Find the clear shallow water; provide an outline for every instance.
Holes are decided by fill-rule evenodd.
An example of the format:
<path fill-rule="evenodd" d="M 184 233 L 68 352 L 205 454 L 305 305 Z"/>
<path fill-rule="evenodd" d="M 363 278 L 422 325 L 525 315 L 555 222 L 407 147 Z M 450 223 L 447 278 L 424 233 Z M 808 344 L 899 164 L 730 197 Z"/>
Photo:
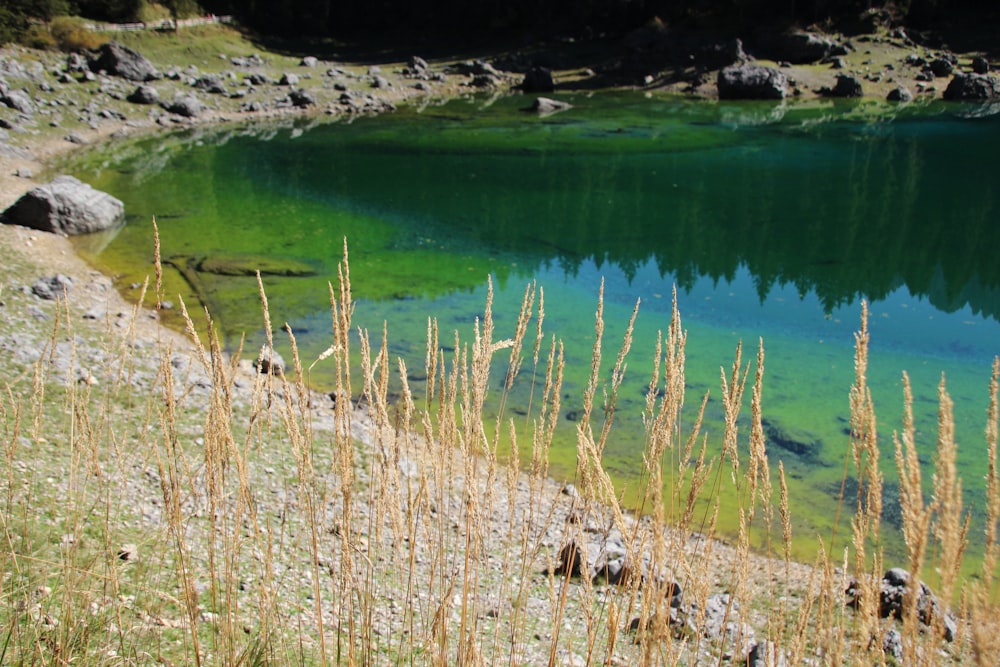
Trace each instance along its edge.
<path fill-rule="evenodd" d="M 656 331 L 668 327 L 673 285 L 688 337 L 689 409 L 711 391 L 706 429 L 715 446 L 721 433 L 720 367 L 730 368 L 738 340 L 751 360 L 761 337 L 767 350 L 764 415 L 784 436 L 807 446 L 804 454 L 771 447 L 788 469 L 802 554 L 812 554 L 815 535 L 829 536 L 847 443 L 848 394 L 853 378 L 853 333 L 858 327 L 862 297 L 871 302 L 872 355 L 869 373 L 892 494 L 891 431 L 900 427 L 902 370 L 913 378 L 919 444 L 928 463 L 936 443 L 937 385 L 944 372 L 955 409 L 967 502 L 981 512 L 985 416 L 990 363 L 1000 351 L 1000 208 L 991 165 L 1000 146 L 1000 123 L 992 119 L 962 120 L 950 106 L 902 113 L 892 121 L 868 119 L 864 106 L 832 106 L 810 110 L 770 105 L 725 105 L 611 95 L 573 98 L 576 109 L 544 119 L 518 111 L 524 98 L 466 101 L 350 123 L 229 128 L 140 142 L 72 164 L 75 174 L 124 200 L 132 222 L 115 236 L 82 241 L 81 250 L 125 287 L 151 273 L 151 218 L 156 215 L 164 257 L 258 254 L 307 262 L 315 277 L 265 278 L 274 323 L 290 322 L 308 360 L 329 345 L 328 280 L 334 280 L 345 236 L 349 242 L 357 324 L 377 332 L 388 321 L 391 351 L 422 373 L 427 316 L 437 316 L 445 340 L 455 328 L 467 339 L 485 301 L 487 275 L 494 277 L 498 335 L 510 335 L 526 282 L 534 280 L 545 289 L 547 330 L 566 341 L 568 372 L 554 473 L 572 475 L 575 459 L 572 414 L 581 404 L 593 339 L 593 318 L 601 279 L 605 280 L 607 360 L 610 364 L 635 301 L 642 299 L 630 368 L 605 461 L 624 487 L 634 486 L 642 449 L 641 411 Z M 252 348 L 263 340 L 255 279 L 198 274 L 205 300 L 230 342 L 246 331 Z M 198 299 L 177 271 L 168 271 L 166 294 Z"/>

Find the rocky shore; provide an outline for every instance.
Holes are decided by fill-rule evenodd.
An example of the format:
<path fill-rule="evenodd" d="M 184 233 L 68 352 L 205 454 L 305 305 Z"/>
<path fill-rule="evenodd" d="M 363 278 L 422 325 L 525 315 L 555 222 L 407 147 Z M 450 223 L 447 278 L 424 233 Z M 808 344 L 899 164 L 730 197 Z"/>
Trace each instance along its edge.
<path fill-rule="evenodd" d="M 577 68 L 578 59 L 559 50 L 512 52 L 487 60 L 430 63 L 416 56 L 407 62 L 373 66 L 304 58 L 295 63 L 253 53 L 219 53 L 219 63 L 151 63 L 123 53 L 94 55 L 94 66 L 79 58 L 10 47 L 0 51 L 0 193 L 0 210 L 6 209 L 27 190 L 50 180 L 49 165 L 67 152 L 132 135 L 200 124 L 294 114 L 348 115 L 391 111 L 395 105 L 474 92 L 516 90 L 558 97 L 560 91 L 609 84 L 716 98 L 720 96 L 818 100 L 845 94 L 879 102 L 897 94 L 901 100 L 941 97 L 956 74 L 975 73 L 991 91 L 990 64 L 977 54 L 954 55 L 944 50 L 921 47 L 903 32 L 847 39 L 806 33 L 788 43 L 765 48 L 772 58 L 753 58 L 742 42 L 686 42 L 655 23 L 629 35 L 625 54 L 595 60 L 592 67 Z M 134 309 L 111 287 L 111 281 L 83 263 L 62 236 L 4 225 L 0 227 L 0 347 L 22 379 L 43 354 L 50 354 L 55 383 L 107 381 L 100 375 L 108 360 L 97 342 L 116 332 L 133 337 L 149 354 L 137 354 L 133 378 L 137 388 L 153 383 L 163 359 L 152 351 L 168 349 L 189 370 L 181 390 L 199 397 L 211 381 L 190 364 L 197 353 L 192 341 L 159 325 L 155 312 Z M 572 487 L 548 478 L 541 493 L 555 517 L 532 538 L 547 548 L 526 569 L 541 581 L 550 573 L 573 573 L 573 586 L 615 588 L 625 559 L 620 531 L 609 531 L 601 513 L 580 517 Z M 741 556 L 735 547 L 694 534 L 671 537 L 710 576 L 699 584 L 706 607 L 698 616 L 701 625 L 683 631 L 708 637 L 703 657 L 713 656 L 709 645 L 727 638 L 741 660 L 756 649 L 762 657 L 767 645 L 754 639 L 754 627 L 763 633 L 770 611 L 761 606 L 739 608 L 729 597 L 734 565 Z M 822 575 L 808 566 L 750 554 L 752 578 L 746 600 L 766 600 L 779 577 L 787 600 L 804 599 L 814 592 Z M 488 517 L 487 534 L 504 534 L 516 516 L 527 516 L 539 498 L 524 474 Z M 261 376 L 247 360 L 238 369 L 236 407 L 251 405 Z M 129 485 L 127 502 L 149 513 L 151 525 L 157 525 L 156 485 Z M 313 396 L 309 415 L 317 433 L 335 430 L 329 397 Z M 65 308 L 76 341 L 95 345 L 47 347 L 61 310 Z M 552 613 L 546 588 L 538 585 L 523 610 L 544 622 Z M 362 407 L 352 421 L 358 441 L 373 447 L 375 425 Z M 529 665 L 545 661 L 552 636 L 536 634 L 526 652 Z M 588 612 L 578 609 L 567 615 L 567 631 L 586 637 Z M 262 500 L 261 511 L 278 514 L 289 498 L 278 492 Z M 695 615 L 676 587 L 678 618 L 670 621 L 682 626 Z M 252 481 L 265 489 L 275 485 L 264 465 Z M 459 502 L 444 510 L 455 524 L 462 520 L 463 508 Z M 420 477 L 405 461 L 397 469 L 402 479 Z M 733 85 L 758 87 L 764 93 L 731 92 Z M 560 655 L 559 664 L 581 664 L 579 655 Z M 490 567 L 501 568 L 502 552 L 487 556 Z M 412 453 L 413 462 L 427 455 L 426 442 Z M 64 290 L 70 296 L 65 306 L 52 297 Z M 308 568 L 303 567 L 293 586 L 300 586 Z M 837 574 L 838 586 L 846 588 L 845 574 Z"/>

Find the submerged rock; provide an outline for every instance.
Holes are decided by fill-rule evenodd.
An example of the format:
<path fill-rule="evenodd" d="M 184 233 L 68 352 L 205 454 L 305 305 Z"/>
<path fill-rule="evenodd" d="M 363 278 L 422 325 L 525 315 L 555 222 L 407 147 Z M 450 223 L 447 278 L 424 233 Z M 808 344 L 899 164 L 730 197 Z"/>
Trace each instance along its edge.
<path fill-rule="evenodd" d="M 570 109 L 574 106 L 566 102 L 543 97 L 538 97 L 531 106 L 524 110 L 537 113 L 540 115 L 545 116 Z"/>
<path fill-rule="evenodd" d="M 300 276 L 311 276 L 316 274 L 316 268 L 302 261 L 257 255 L 236 255 L 232 256 L 220 255 L 205 258 L 196 264 L 196 270 L 205 273 L 234 276 L 254 276 L 258 271 L 263 275 L 270 275 L 291 277 Z"/>

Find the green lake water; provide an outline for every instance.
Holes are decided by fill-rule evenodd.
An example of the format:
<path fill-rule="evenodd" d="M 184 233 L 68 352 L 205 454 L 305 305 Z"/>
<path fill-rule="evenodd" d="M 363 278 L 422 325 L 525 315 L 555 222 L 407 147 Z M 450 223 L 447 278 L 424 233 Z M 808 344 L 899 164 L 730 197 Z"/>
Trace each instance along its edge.
<path fill-rule="evenodd" d="M 629 367 L 605 461 L 623 489 L 635 488 L 643 443 L 642 409 L 657 330 L 667 330 L 673 286 L 687 332 L 687 426 L 704 392 L 711 393 L 704 430 L 715 453 L 721 437 L 720 368 L 730 369 L 738 340 L 749 362 L 763 337 L 766 353 L 764 417 L 797 451 L 770 445 L 773 468 L 783 459 L 788 474 L 799 556 L 811 557 L 819 536 L 829 540 L 848 442 L 849 393 L 862 298 L 870 301 L 871 359 L 868 377 L 877 411 L 887 480 L 887 506 L 896 504 L 891 431 L 901 428 L 903 370 L 913 379 L 918 442 L 929 486 L 937 432 L 937 387 L 944 372 L 953 400 L 966 502 L 975 516 L 972 552 L 981 540 L 987 392 L 992 359 L 1000 353 L 1000 206 L 995 157 L 1000 153 L 1000 119 L 970 118 L 963 107 L 933 106 L 900 110 L 893 119 L 869 114 L 868 106 L 828 104 L 821 107 L 695 102 L 631 95 L 570 96 L 575 109 L 545 118 L 522 112 L 525 98 L 470 99 L 354 121 L 235 126 L 148 138 L 75 159 L 69 171 L 124 200 L 130 223 L 116 234 L 83 239 L 78 247 L 127 294 L 152 271 L 152 216 L 156 216 L 164 258 L 259 255 L 305 264 L 315 275 L 265 278 L 273 323 L 292 325 L 307 364 L 330 344 L 329 289 L 347 237 L 357 324 L 379 335 L 386 321 L 392 355 L 404 358 L 420 389 L 428 316 L 437 318 L 445 342 L 455 329 L 468 341 L 493 277 L 498 338 L 511 335 L 524 288 L 532 280 L 545 290 L 546 329 L 566 342 L 567 374 L 552 474 L 571 478 L 575 464 L 575 425 L 589 371 L 598 290 L 605 281 L 606 365 L 612 362 L 634 304 L 642 299 Z M 200 273 L 204 299 L 230 345 L 244 332 L 251 350 L 265 340 L 255 279 Z M 167 267 L 165 297 L 198 300 L 180 274 Z M 885 541 L 891 559 L 902 553 L 898 532 L 890 528 Z M 527 387 L 511 399 L 511 410 L 528 403 Z M 720 524 L 731 531 L 737 519 L 723 507 Z M 311 379 L 324 385 L 322 362 Z M 899 521 L 889 508 L 887 526 Z M 844 518 L 837 534 L 849 536 Z"/>

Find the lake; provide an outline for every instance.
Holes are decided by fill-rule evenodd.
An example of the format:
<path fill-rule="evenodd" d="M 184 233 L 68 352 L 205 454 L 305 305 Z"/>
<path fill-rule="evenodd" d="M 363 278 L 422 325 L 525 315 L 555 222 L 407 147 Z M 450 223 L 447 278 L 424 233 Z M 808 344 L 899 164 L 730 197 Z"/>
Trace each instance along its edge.
<path fill-rule="evenodd" d="M 437 319 L 445 341 L 455 329 L 468 341 L 485 304 L 488 278 L 493 280 L 498 337 L 511 336 L 525 286 L 533 281 L 545 291 L 545 330 L 566 342 L 567 374 L 552 474 L 569 480 L 575 468 L 575 426 L 590 368 L 598 293 L 604 283 L 606 364 L 613 361 L 633 307 L 641 300 L 631 356 L 604 464 L 626 492 L 635 487 L 643 443 L 642 411 L 656 336 L 669 325 L 673 288 L 687 332 L 687 427 L 704 393 L 710 394 L 704 431 L 718 453 L 722 419 L 720 369 L 730 369 L 739 340 L 749 362 L 762 338 L 766 352 L 764 405 L 773 468 L 782 459 L 789 477 L 798 556 L 812 558 L 818 536 L 829 539 L 849 441 L 849 396 L 862 299 L 870 303 L 871 358 L 868 378 L 876 408 L 886 479 L 886 525 L 899 525 L 891 433 L 901 427 L 903 370 L 912 378 L 917 436 L 928 489 L 936 444 L 938 388 L 943 373 L 955 405 L 956 436 L 967 505 L 978 518 L 971 541 L 981 543 L 987 395 L 992 359 L 1000 353 L 1000 212 L 995 163 L 1000 150 L 1000 121 L 965 107 L 932 104 L 898 108 L 893 114 L 872 103 L 783 104 L 700 102 L 634 94 L 565 95 L 575 108 L 546 118 L 523 112 L 525 97 L 470 98 L 346 122 L 303 120 L 196 130 L 138 140 L 75 158 L 68 171 L 125 201 L 130 223 L 116 234 L 79 240 L 79 250 L 130 296 L 152 269 L 152 218 L 156 216 L 164 259 L 197 269 L 204 258 L 265 256 L 304 275 L 264 277 L 273 322 L 291 324 L 307 365 L 330 344 L 329 282 L 348 241 L 356 323 L 378 335 L 386 321 L 391 354 L 405 359 L 419 391 L 429 316 Z M 197 288 L 168 265 L 164 294 L 208 307 L 230 346 L 245 332 L 250 350 L 264 342 L 256 279 L 196 270 Z M 888 560 L 903 553 L 898 534 L 887 538 Z M 732 532 L 737 519 L 724 509 L 719 526 Z M 320 388 L 325 384 L 321 362 L 310 378 Z M 851 533 L 843 517 L 838 535 Z"/>

